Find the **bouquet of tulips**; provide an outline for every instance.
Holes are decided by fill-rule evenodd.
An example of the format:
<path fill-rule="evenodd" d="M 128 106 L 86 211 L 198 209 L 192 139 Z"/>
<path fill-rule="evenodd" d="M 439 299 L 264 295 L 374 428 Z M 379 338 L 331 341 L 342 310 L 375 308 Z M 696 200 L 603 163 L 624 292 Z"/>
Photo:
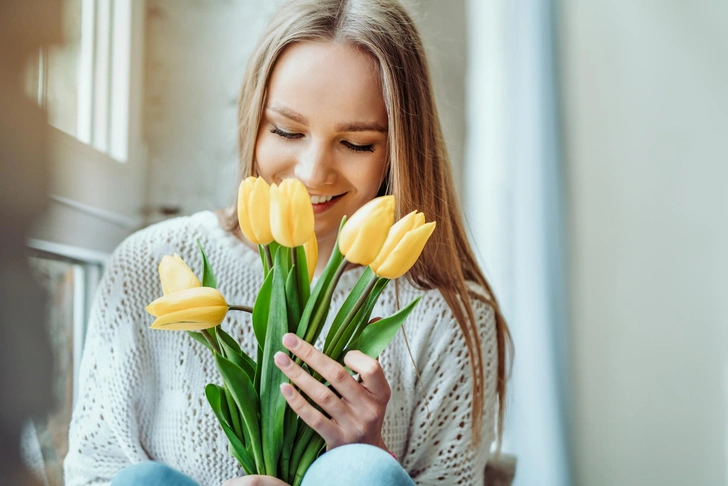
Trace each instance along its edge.
<path fill-rule="evenodd" d="M 229 453 L 237 459 L 246 473 L 271 475 L 294 485 L 299 485 L 305 472 L 325 447 L 324 440 L 299 418 L 287 404 L 280 391 L 280 384 L 291 382 L 274 364 L 273 357 L 278 351 L 290 354 L 282 344 L 283 335 L 290 332 L 309 343 L 315 344 L 326 321 L 335 287 L 349 262 L 367 267 L 337 313 L 326 336 L 323 353 L 341 363 L 347 351 L 358 350 L 376 359 L 394 336 L 419 300 L 414 301 L 394 314 L 370 323 L 371 314 L 379 296 L 390 280 L 400 277 L 414 265 L 435 227 L 435 222 L 425 223 L 424 214 L 413 211 L 394 224 L 394 196 L 379 197 L 364 205 L 348 221 L 344 218 L 339 229 L 338 238 L 325 269 L 312 290 L 311 283 L 318 258 L 312 205 L 305 187 L 299 180 L 286 179 L 279 185 L 270 186 L 261 178 L 248 177 L 240 186 L 238 208 L 240 227 L 246 238 L 258 245 L 265 275 L 253 307 L 229 304 L 218 290 L 212 267 L 200 245 L 203 271 L 201 281 L 178 255 L 164 256 L 159 266 L 163 295 L 145 309 L 156 318 L 151 329 L 183 330 L 212 352 L 223 386 L 208 384 L 205 389 L 207 399 L 229 441 Z M 229 310 L 251 312 L 254 331 L 258 344 L 256 361 L 246 354 L 220 325 Z M 307 370 L 320 382 L 325 380 L 313 370 Z"/>

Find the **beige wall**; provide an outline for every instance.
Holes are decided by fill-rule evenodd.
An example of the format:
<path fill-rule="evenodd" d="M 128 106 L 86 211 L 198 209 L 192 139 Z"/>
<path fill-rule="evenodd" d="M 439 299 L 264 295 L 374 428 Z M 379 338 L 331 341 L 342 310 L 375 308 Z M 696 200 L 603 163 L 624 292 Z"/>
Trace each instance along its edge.
<path fill-rule="evenodd" d="M 727 414 L 728 356 L 728 87 L 728 3 L 708 0 L 695 2 L 583 0 L 563 0 L 562 46 L 570 236 L 570 249 L 574 411 L 574 455 L 577 484 L 587 486 L 637 485 L 645 486 L 728 484 Z"/>

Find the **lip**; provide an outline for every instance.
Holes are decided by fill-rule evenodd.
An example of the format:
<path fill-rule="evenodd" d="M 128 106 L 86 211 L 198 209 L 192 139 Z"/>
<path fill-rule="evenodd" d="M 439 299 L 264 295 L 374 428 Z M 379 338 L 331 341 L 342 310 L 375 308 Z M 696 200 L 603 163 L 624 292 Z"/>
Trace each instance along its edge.
<path fill-rule="evenodd" d="M 323 203 L 313 204 L 312 203 L 314 214 L 320 214 L 327 211 L 337 203 L 346 193 L 344 193 L 339 195 L 335 196 L 329 201 Z"/>

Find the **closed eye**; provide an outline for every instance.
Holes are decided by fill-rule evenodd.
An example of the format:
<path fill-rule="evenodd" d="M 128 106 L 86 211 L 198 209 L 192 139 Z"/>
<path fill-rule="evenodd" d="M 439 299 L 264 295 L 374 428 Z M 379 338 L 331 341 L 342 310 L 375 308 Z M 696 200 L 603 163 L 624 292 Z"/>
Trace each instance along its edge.
<path fill-rule="evenodd" d="M 303 134 L 284 131 L 279 128 L 275 127 L 270 132 L 279 136 L 286 139 L 298 139 L 303 137 Z"/>
<path fill-rule="evenodd" d="M 344 141 L 340 142 L 345 146 L 353 151 L 358 152 L 374 152 L 374 147 L 372 144 L 366 145 L 356 145 L 344 140 Z"/>

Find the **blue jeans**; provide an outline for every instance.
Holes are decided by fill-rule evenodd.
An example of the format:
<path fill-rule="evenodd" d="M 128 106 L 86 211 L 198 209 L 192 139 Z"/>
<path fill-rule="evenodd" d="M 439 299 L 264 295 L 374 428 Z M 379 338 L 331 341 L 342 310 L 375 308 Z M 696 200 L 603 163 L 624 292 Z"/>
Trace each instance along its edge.
<path fill-rule="evenodd" d="M 394 458 L 382 449 L 374 446 L 362 444 L 351 444 L 333 449 L 318 458 L 308 470 L 303 480 L 302 486 L 324 486 L 329 485 L 366 486 L 414 486 L 414 482 Z M 111 486 L 200 486 L 197 482 L 185 475 L 161 463 L 150 461 L 129 466 L 118 473 L 112 481 Z"/>

